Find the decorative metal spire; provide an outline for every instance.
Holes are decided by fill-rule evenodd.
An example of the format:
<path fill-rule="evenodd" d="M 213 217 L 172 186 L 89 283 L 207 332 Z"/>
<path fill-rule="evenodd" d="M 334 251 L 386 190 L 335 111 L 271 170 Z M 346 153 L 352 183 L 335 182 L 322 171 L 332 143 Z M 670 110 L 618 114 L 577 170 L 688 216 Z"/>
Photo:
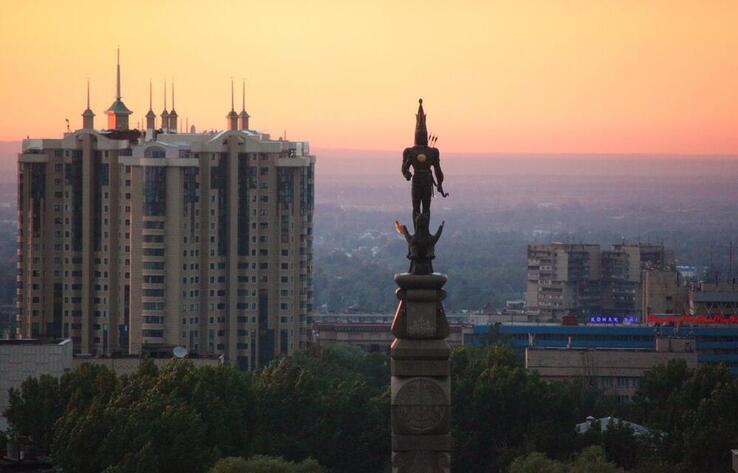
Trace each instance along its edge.
<path fill-rule="evenodd" d="M 129 117 L 133 112 L 127 108 L 121 99 L 120 59 L 120 49 L 117 47 L 116 78 L 116 99 L 106 112 L 108 116 L 108 129 L 121 131 L 124 130 L 128 130 Z"/>
<path fill-rule="evenodd" d="M 153 105 L 153 91 L 152 82 L 150 78 L 149 85 L 149 109 L 145 116 L 146 120 L 145 121 L 147 130 L 153 130 L 155 127 L 155 122 L 156 116 L 152 109 Z"/>
<path fill-rule="evenodd" d="M 231 108 L 230 112 L 226 115 L 228 128 L 230 131 L 234 131 L 238 130 L 238 115 L 235 111 L 234 96 L 234 83 L 231 77 Z"/>
<path fill-rule="evenodd" d="M 242 110 L 239 115 L 240 121 L 240 130 L 249 130 L 249 115 L 245 109 L 245 79 L 243 79 L 242 84 Z"/>
<path fill-rule="evenodd" d="M 167 111 L 167 104 L 166 83 L 166 79 L 164 82 L 164 93 L 163 91 L 164 99 L 164 109 L 161 114 L 161 126 L 162 132 L 167 133 L 169 129 L 169 114 Z"/>
<path fill-rule="evenodd" d="M 90 108 L 90 86 L 89 79 L 87 79 L 86 90 L 86 102 L 87 106 L 82 115 L 83 119 L 83 129 L 94 129 L 94 118 L 95 114 Z"/>
<path fill-rule="evenodd" d="M 116 99 L 119 100 L 121 99 L 121 90 L 120 69 L 120 51 L 118 46 L 117 51 L 117 65 L 116 92 Z"/>
<path fill-rule="evenodd" d="M 171 88 L 172 94 L 172 108 L 169 113 L 169 117 L 168 128 L 171 133 L 178 133 L 178 115 L 175 110 L 175 106 L 174 104 L 175 100 L 174 87 L 174 81 L 172 80 Z"/>

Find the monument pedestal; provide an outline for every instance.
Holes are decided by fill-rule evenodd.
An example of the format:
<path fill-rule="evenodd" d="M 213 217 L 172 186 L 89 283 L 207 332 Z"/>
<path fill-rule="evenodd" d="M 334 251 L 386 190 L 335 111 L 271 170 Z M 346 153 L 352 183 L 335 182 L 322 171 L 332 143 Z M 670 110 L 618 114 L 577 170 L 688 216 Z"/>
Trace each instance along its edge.
<path fill-rule="evenodd" d="M 395 339 L 391 347 L 391 414 L 392 436 L 392 473 L 449 473 L 451 443 L 450 432 L 450 371 L 449 362 L 450 348 L 446 340 L 449 333 L 449 327 L 442 304 L 446 292 L 442 289 L 447 280 L 445 275 L 435 273 L 423 275 L 403 273 L 395 275 L 395 281 L 398 285 L 397 296 L 400 301 L 392 325 L 392 331 Z"/>

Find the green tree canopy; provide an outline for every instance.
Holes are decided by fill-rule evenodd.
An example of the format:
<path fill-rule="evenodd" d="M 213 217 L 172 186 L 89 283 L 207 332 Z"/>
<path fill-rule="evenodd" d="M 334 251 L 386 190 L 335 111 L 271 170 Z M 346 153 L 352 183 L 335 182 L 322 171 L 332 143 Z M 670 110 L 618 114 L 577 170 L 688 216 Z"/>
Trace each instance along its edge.
<path fill-rule="evenodd" d="M 289 462 L 281 458 L 277 458 L 264 456 L 255 456 L 248 459 L 237 457 L 230 457 L 219 459 L 209 473 L 326 473 L 326 470 L 321 467 L 315 459 L 307 459 L 299 463 Z"/>

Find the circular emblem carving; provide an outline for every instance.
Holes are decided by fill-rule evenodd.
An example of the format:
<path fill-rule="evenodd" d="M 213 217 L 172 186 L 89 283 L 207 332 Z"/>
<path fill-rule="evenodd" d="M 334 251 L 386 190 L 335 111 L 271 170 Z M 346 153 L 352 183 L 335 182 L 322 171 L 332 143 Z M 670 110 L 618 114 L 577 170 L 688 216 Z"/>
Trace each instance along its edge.
<path fill-rule="evenodd" d="M 448 401 L 442 388 L 433 380 L 422 378 L 417 378 L 405 384 L 397 394 L 393 406 L 399 423 L 403 428 L 415 433 L 425 433 L 441 427 L 446 420 L 448 413 Z"/>
<path fill-rule="evenodd" d="M 423 163 L 427 160 L 427 156 L 425 154 L 421 153 L 417 155 L 417 160 L 422 163 Z"/>

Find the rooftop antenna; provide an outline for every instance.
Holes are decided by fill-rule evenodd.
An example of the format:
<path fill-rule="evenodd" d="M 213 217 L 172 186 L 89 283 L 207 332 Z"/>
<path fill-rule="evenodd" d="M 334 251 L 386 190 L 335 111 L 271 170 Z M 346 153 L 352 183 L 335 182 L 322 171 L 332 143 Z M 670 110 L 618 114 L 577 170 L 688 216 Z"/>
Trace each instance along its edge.
<path fill-rule="evenodd" d="M 149 97 L 149 109 L 151 112 L 152 108 L 152 82 L 150 78 Z"/>
<path fill-rule="evenodd" d="M 167 107 L 167 103 L 166 86 L 166 80 L 164 80 L 164 111 L 166 111 Z"/>
<path fill-rule="evenodd" d="M 90 82 L 88 77 L 87 79 L 87 108 L 89 111 L 90 107 Z"/>
<path fill-rule="evenodd" d="M 243 78 L 242 83 L 242 112 L 245 111 L 245 78 Z"/>
<path fill-rule="evenodd" d="M 235 112 L 234 103 L 234 87 L 233 78 L 231 78 L 231 106 L 232 104 L 231 111 L 234 112 Z"/>

